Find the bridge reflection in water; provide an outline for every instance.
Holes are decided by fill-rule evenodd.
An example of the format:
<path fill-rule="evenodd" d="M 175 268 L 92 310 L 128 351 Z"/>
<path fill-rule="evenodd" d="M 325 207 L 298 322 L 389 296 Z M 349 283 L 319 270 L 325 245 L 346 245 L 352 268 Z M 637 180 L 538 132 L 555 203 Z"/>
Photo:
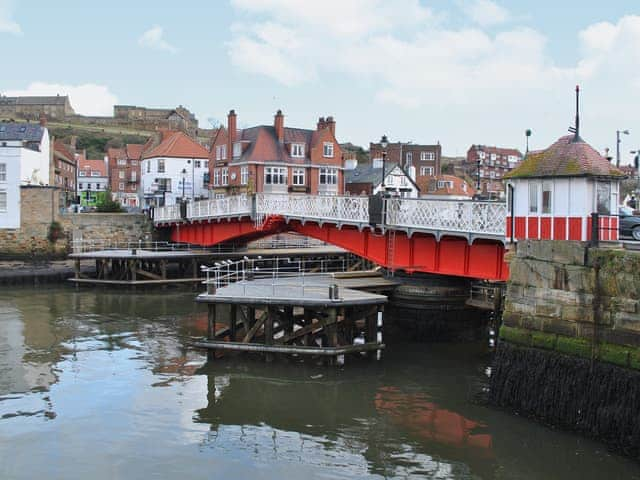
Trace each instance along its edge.
<path fill-rule="evenodd" d="M 209 246 L 228 241 L 247 241 L 285 231 L 292 231 L 339 246 L 389 269 L 410 272 L 424 272 L 493 280 L 507 280 L 508 268 L 504 261 L 505 245 L 506 204 L 495 202 L 458 201 L 369 197 L 257 194 L 251 197 L 242 195 L 158 208 L 154 213 L 155 227 L 171 229 L 171 241 Z"/>

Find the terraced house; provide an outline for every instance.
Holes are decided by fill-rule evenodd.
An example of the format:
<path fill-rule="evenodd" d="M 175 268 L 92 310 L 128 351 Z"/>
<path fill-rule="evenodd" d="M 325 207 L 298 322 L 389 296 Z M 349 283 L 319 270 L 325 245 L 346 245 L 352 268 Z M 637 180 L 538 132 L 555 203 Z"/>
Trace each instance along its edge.
<path fill-rule="evenodd" d="M 344 161 L 341 148 L 335 136 L 336 121 L 332 117 L 320 118 L 315 129 L 304 129 L 284 126 L 284 114 L 279 109 L 275 115 L 273 125 L 261 125 L 243 129 L 237 129 L 237 115 L 233 109 L 228 114 L 227 128 L 221 127 L 214 136 L 209 157 L 210 171 L 209 187 L 212 192 L 211 197 L 220 197 L 233 194 L 252 193 L 308 193 L 316 195 L 335 195 L 344 193 L 343 173 L 344 169 Z"/>
<path fill-rule="evenodd" d="M 117 201 L 123 206 L 134 207 L 140 206 L 139 195 L 138 195 L 141 173 L 141 158 L 145 145 L 141 144 L 126 144 L 125 148 L 109 148 L 107 152 L 107 156 L 111 191 L 113 199 Z"/>

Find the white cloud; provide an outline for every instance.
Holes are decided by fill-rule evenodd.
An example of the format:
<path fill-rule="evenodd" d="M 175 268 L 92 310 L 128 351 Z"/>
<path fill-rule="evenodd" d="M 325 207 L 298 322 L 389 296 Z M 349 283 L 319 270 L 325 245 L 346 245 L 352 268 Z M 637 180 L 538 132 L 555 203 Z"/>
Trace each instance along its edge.
<path fill-rule="evenodd" d="M 0 0 L 0 33 L 8 33 L 18 35 L 22 35 L 22 30 L 20 26 L 17 22 L 13 20 L 13 16 L 12 14 L 13 10 L 12 6 L 12 2 L 8 0 Z"/>
<path fill-rule="evenodd" d="M 138 44 L 143 47 L 148 48 L 165 51 L 172 53 L 176 53 L 178 49 L 169 43 L 163 38 L 164 32 L 162 26 L 155 25 L 140 36 L 138 40 Z"/>
<path fill-rule="evenodd" d="M 267 76 L 286 86 L 301 86 L 330 75 L 342 75 L 346 90 L 365 84 L 375 90 L 373 101 L 386 106 L 387 118 L 390 112 L 397 112 L 399 135 L 420 135 L 419 131 L 426 128 L 438 131 L 441 140 L 459 145 L 475 142 L 499 142 L 504 138 L 515 138 L 518 143 L 525 128 L 533 128 L 542 147 L 561 135 L 572 119 L 572 90 L 577 82 L 583 86 L 585 138 L 592 139 L 598 149 L 610 142 L 605 130 L 624 128 L 640 131 L 631 102 L 640 91 L 640 16 L 626 16 L 614 23 L 600 22 L 574 33 L 580 52 L 573 61 L 556 62 L 545 35 L 536 29 L 500 23 L 515 20 L 509 12 L 486 0 L 477 0 L 472 5 L 485 7 L 484 12 L 473 14 L 476 27 L 453 27 L 436 12 L 425 9 L 417 2 L 405 1 L 411 13 L 401 16 L 385 8 L 385 3 L 372 0 L 365 9 L 363 0 L 340 0 L 339 15 L 334 14 L 332 1 L 307 3 L 290 0 L 232 0 L 243 20 L 232 28 L 228 49 L 233 64 L 246 71 Z M 461 16 L 469 2 L 458 3 Z M 339 23 L 331 24 L 328 11 Z"/>
<path fill-rule="evenodd" d="M 108 87 L 103 85 L 89 84 L 72 85 L 58 84 L 52 84 L 41 82 L 33 82 L 24 89 L 20 90 L 11 90 L 2 93 L 8 96 L 40 96 L 69 95 L 70 102 L 76 113 L 85 115 L 96 116 L 109 116 L 113 114 L 113 105 L 119 103 L 116 95 L 109 91 Z"/>
<path fill-rule="evenodd" d="M 473 0 L 462 5 L 467 15 L 476 23 L 481 26 L 492 26 L 504 23 L 510 19 L 510 15 L 507 10 L 491 0 Z"/>

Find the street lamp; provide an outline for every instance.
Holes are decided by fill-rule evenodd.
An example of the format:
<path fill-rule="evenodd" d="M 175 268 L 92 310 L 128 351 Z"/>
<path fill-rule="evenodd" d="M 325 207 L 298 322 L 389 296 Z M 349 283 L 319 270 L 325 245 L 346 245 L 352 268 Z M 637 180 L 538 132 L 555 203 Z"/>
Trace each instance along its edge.
<path fill-rule="evenodd" d="M 616 136 L 617 140 L 616 145 L 616 167 L 620 168 L 620 145 L 621 141 L 620 134 L 629 135 L 630 131 L 625 129 L 621 131 L 619 130 L 616 131 Z"/>
<path fill-rule="evenodd" d="M 381 186 L 381 191 L 384 195 L 385 185 L 385 170 L 387 151 L 388 143 L 388 139 L 386 135 L 383 135 L 380 140 L 380 144 L 382 148 L 382 163 Z"/>
<path fill-rule="evenodd" d="M 184 202 L 185 192 L 185 185 L 186 177 L 187 173 L 186 168 L 183 168 L 182 172 L 182 202 Z"/>
<path fill-rule="evenodd" d="M 525 155 L 528 154 L 529 148 L 529 137 L 531 136 L 532 132 L 532 130 L 531 129 L 527 129 L 525 130 L 526 144 L 526 148 Z"/>

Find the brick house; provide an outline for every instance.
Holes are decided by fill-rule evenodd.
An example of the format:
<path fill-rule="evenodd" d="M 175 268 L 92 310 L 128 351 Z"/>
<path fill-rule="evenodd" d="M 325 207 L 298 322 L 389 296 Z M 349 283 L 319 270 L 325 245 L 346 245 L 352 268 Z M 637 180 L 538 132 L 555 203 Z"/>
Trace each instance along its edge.
<path fill-rule="evenodd" d="M 106 157 L 109 171 L 110 187 L 113 199 L 125 206 L 136 207 L 140 206 L 138 193 L 141 175 L 141 159 L 145 146 L 142 144 L 126 144 L 125 148 L 108 148 Z"/>
<path fill-rule="evenodd" d="M 51 162 L 53 170 L 53 184 L 61 189 L 63 192 L 60 197 L 65 207 L 76 201 L 77 191 L 77 184 L 76 180 L 77 172 L 77 164 L 74 152 L 71 146 L 65 145 L 62 141 L 53 139 L 53 148 L 51 152 L 52 157 Z"/>
<path fill-rule="evenodd" d="M 462 178 L 451 175 L 440 175 L 429 178 L 424 178 L 420 180 L 419 185 L 422 198 L 430 199 L 451 200 L 471 200 L 475 194 L 475 189 Z"/>
<path fill-rule="evenodd" d="M 480 191 L 491 194 L 493 193 L 504 194 L 504 189 L 503 179 L 505 174 L 512 170 L 518 162 L 522 161 L 523 155 L 519 150 L 511 148 L 504 148 L 492 146 L 476 145 L 472 145 L 467 152 L 467 168 L 470 175 L 475 179 L 477 175 L 478 159 L 480 162 Z"/>
<path fill-rule="evenodd" d="M 233 109 L 228 114 L 227 128 L 222 127 L 214 134 L 209 159 L 211 197 L 253 192 L 282 193 L 291 192 L 330 195 L 342 194 L 344 190 L 343 181 L 344 162 L 341 148 L 335 136 L 335 121 L 332 117 L 320 118 L 315 130 L 284 127 L 284 116 L 279 109 L 275 116 L 273 125 L 263 125 L 237 130 L 237 115 Z"/>
<path fill-rule="evenodd" d="M 441 161 L 442 151 L 440 143 L 433 145 L 426 145 L 398 142 L 388 144 L 386 150 L 386 161 L 397 164 L 411 175 L 415 174 L 415 181 L 417 182 L 422 179 L 436 175 L 440 175 L 441 171 Z M 382 159 L 383 149 L 379 143 L 370 143 L 369 151 L 370 163 L 378 159 Z"/>

